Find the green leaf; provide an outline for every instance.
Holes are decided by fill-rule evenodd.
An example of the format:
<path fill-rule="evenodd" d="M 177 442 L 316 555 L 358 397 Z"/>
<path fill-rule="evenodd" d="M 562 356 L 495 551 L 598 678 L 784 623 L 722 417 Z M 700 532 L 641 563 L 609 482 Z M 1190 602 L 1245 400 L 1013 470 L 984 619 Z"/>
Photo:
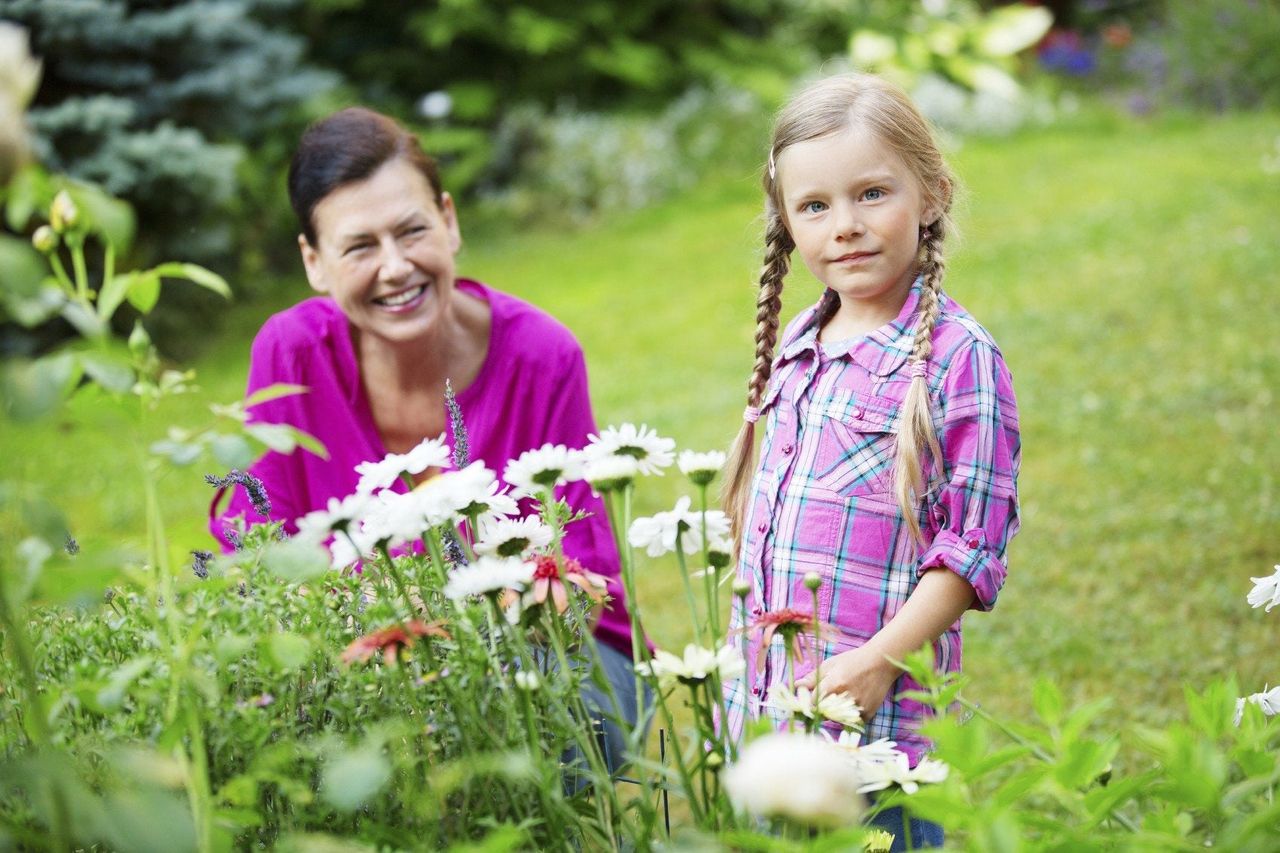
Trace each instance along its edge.
<path fill-rule="evenodd" d="M 326 763 L 322 772 L 321 795 L 332 806 L 342 811 L 352 811 L 373 798 L 390 780 L 392 768 L 389 761 L 383 754 L 381 744 L 364 746 L 339 753 Z"/>
<path fill-rule="evenodd" d="M 1037 679 L 1033 689 L 1033 705 L 1037 714 L 1044 723 L 1051 727 L 1055 727 L 1059 724 L 1063 708 L 1063 697 L 1057 685 L 1045 678 Z"/>
<path fill-rule="evenodd" d="M 0 234 L 0 285 L 7 301 L 12 295 L 30 298 L 37 295 L 44 280 L 48 273 L 48 266 L 44 258 L 28 241 L 6 235 Z"/>
<path fill-rule="evenodd" d="M 294 537 L 283 542 L 273 543 L 264 551 L 262 558 L 264 566 L 278 577 L 289 583 L 302 583 L 323 575 L 330 569 L 330 556 L 327 550 L 321 545 L 302 537 Z"/>
<path fill-rule="evenodd" d="M 136 680 L 149 669 L 152 664 L 152 659 L 148 656 L 143 656 L 132 660 L 115 671 L 109 678 L 106 686 L 99 691 L 96 698 L 100 706 L 107 712 L 113 711 L 119 708 L 129 689 Z"/>
<path fill-rule="evenodd" d="M 245 431 L 270 449 L 282 453 L 290 453 L 301 446 L 323 459 L 328 459 L 328 454 L 324 445 L 312 436 L 287 424 L 253 423 L 246 425 Z"/>
<path fill-rule="evenodd" d="M 0 369 L 0 399 L 8 416 L 17 421 L 31 421 L 47 415 L 59 406 L 79 381 L 83 370 L 77 357 L 68 352 L 60 352 L 34 360 L 13 360 L 6 363 Z"/>
<path fill-rule="evenodd" d="M 12 179 L 6 190 L 6 222 L 13 231 L 20 232 L 25 230 L 35 212 L 49 204 L 54 195 L 47 173 L 38 166 L 30 166 L 18 172 Z"/>
<path fill-rule="evenodd" d="M 158 301 L 161 287 L 161 279 L 153 270 L 135 275 L 127 288 L 126 298 L 141 314 L 147 314 L 154 308 Z"/>
<path fill-rule="evenodd" d="M 119 393 L 127 393 L 132 389 L 136 380 L 136 376 L 130 361 L 123 353 L 109 349 L 88 349 L 78 353 L 82 365 L 86 374 L 106 390 Z"/>
<path fill-rule="evenodd" d="M 100 188 L 91 184 L 63 179 L 61 183 L 81 212 L 87 228 L 112 245 L 118 254 L 124 255 L 131 246 L 136 226 L 133 210 L 127 202 L 114 198 Z"/>
<path fill-rule="evenodd" d="M 66 301 L 58 313 L 73 326 L 85 338 L 104 338 L 107 328 L 105 324 L 92 309 L 77 301 Z"/>
<path fill-rule="evenodd" d="M 1052 26 L 1053 14 L 1045 7 L 1010 4 L 995 9 L 986 16 L 985 24 L 978 38 L 978 44 L 981 51 L 988 56 L 997 57 L 1011 56 L 1028 48 L 1040 41 Z"/>
<path fill-rule="evenodd" d="M 135 272 L 114 274 L 100 289 L 96 305 L 98 316 L 103 320 L 109 320 L 123 301 L 130 287 L 139 274 Z"/>
<path fill-rule="evenodd" d="M 264 643 L 265 659 L 281 672 L 287 672 L 298 668 L 305 664 L 311 655 L 312 647 L 311 643 L 306 637 L 290 632 L 280 632 L 269 636 Z"/>
<path fill-rule="evenodd" d="M 293 395 L 309 393 L 309 386 L 286 383 L 276 383 L 260 389 L 244 400 L 244 407 L 248 408 L 261 403 Z"/>
<path fill-rule="evenodd" d="M 253 644 L 252 638 L 239 634 L 222 634 L 216 641 L 214 645 L 214 656 L 218 663 L 224 666 L 229 663 L 239 660 L 246 654 Z"/>
<path fill-rule="evenodd" d="M 243 469 L 252 464 L 256 455 L 251 445 L 242 435 L 218 434 L 211 438 L 210 443 L 211 452 L 222 468 L 229 469 Z"/>
<path fill-rule="evenodd" d="M 230 288 L 223 277 L 205 268 L 195 264 L 180 262 L 168 262 L 155 267 L 149 271 L 165 278 L 175 278 L 189 281 L 199 286 L 210 290 L 229 299 L 232 295 Z"/>

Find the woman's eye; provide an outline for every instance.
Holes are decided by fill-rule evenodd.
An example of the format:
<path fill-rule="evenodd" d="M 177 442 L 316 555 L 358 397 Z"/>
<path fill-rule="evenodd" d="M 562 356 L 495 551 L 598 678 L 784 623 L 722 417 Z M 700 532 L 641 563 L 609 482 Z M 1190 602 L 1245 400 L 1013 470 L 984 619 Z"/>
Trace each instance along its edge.
<path fill-rule="evenodd" d="M 357 243 L 349 246 L 344 250 L 343 255 L 348 256 L 354 255 L 360 253 L 371 244 L 365 243 Z"/>

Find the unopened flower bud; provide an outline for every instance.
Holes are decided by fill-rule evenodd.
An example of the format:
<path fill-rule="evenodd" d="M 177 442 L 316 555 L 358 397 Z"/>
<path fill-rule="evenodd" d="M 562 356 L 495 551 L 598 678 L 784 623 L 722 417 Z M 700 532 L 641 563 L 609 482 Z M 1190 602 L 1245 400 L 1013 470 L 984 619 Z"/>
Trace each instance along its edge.
<path fill-rule="evenodd" d="M 705 762 L 707 768 L 713 771 L 719 770 L 724 765 L 724 760 L 720 753 L 716 752 L 709 752 L 706 757 Z"/>
<path fill-rule="evenodd" d="M 739 578 L 734 581 L 732 589 L 734 596 L 741 598 L 746 598 L 749 594 L 751 590 L 750 584 L 744 579 Z"/>
<path fill-rule="evenodd" d="M 41 253 L 47 255 L 51 253 L 57 248 L 59 241 L 58 234 L 48 225 L 41 225 L 34 233 L 32 237 L 32 245 Z"/>
<path fill-rule="evenodd" d="M 821 585 L 821 576 L 816 572 L 809 572 L 804 575 L 803 580 L 804 586 L 812 592 L 816 592 Z"/>
<path fill-rule="evenodd" d="M 64 189 L 56 195 L 50 208 L 50 223 L 54 231 L 60 234 L 74 228 L 79 223 L 79 211 L 69 194 Z"/>

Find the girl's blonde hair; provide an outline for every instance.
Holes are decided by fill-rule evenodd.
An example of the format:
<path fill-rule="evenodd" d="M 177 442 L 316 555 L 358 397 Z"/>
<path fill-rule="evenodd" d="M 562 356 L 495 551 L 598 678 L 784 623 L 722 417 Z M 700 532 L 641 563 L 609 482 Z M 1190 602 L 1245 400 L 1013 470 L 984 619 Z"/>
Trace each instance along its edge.
<path fill-rule="evenodd" d="M 833 134 L 854 126 L 869 130 L 899 155 L 917 181 L 927 209 L 937 213 L 939 218 L 922 228 L 918 262 L 923 281 L 913 345 L 909 358 L 912 378 L 900 415 L 895 460 L 894 492 L 913 539 L 921 540 L 917 503 L 924 491 L 922 456 L 927 448 L 938 466 L 942 456 L 932 421 L 925 368 L 932 351 L 932 336 L 940 311 L 940 291 L 945 271 L 942 243 L 952 224 L 949 216 L 954 181 L 926 120 L 901 90 L 877 77 L 861 73 L 825 78 L 804 88 L 783 107 L 776 120 L 763 184 L 765 192 L 765 249 L 757 299 L 754 366 L 748 381 L 747 412 L 729 455 L 722 497 L 737 543 L 748 511 L 747 500 L 755 462 L 755 424 L 770 375 L 778 331 L 782 288 L 795 244 L 788 230 L 775 165 L 780 154 L 791 145 Z M 829 289 L 824 293 L 813 322 L 821 329 L 839 307 L 839 297 Z"/>

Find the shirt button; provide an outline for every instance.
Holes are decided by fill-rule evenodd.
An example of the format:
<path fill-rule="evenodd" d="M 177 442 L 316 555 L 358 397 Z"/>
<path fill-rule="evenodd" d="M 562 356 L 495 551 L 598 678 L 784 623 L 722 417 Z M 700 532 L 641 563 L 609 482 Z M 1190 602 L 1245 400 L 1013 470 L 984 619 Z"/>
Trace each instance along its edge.
<path fill-rule="evenodd" d="M 794 450 L 794 444 L 788 444 L 783 446 L 781 450 L 783 454 L 788 456 L 792 454 Z"/>
<path fill-rule="evenodd" d="M 757 617 L 761 616 L 763 612 L 759 606 L 751 607 L 751 614 Z"/>
<path fill-rule="evenodd" d="M 851 410 L 852 417 L 857 418 L 861 418 L 863 414 L 862 410 L 856 407 Z"/>
<path fill-rule="evenodd" d="M 767 529 L 767 524 L 764 522 L 762 522 L 757 525 L 757 532 L 761 534 L 765 533 Z"/>
<path fill-rule="evenodd" d="M 980 540 L 976 537 L 972 537 L 967 540 L 967 546 L 972 550 L 977 550 L 981 544 Z"/>

